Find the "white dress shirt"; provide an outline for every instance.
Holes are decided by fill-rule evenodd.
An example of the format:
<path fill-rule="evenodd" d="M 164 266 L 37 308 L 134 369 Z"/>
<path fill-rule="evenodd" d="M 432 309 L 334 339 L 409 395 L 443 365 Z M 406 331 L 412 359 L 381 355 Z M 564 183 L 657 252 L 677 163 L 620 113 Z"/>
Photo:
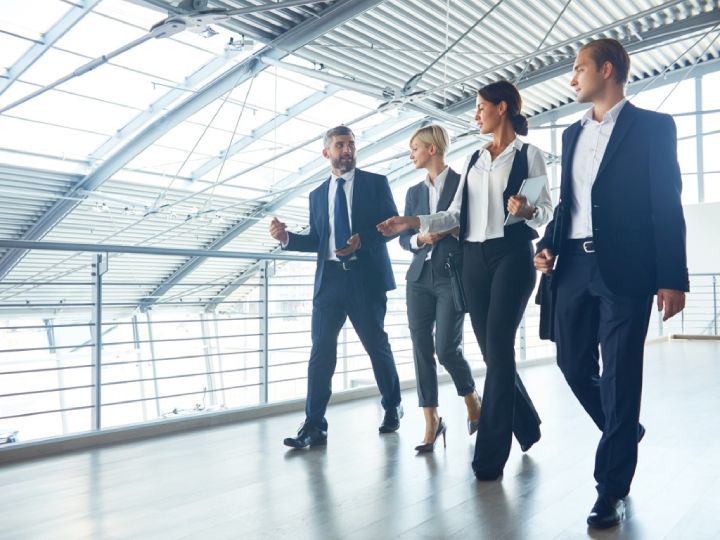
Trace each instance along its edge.
<path fill-rule="evenodd" d="M 334 211 L 335 197 L 337 190 L 338 183 L 337 182 L 338 176 L 331 174 L 328 193 L 329 238 L 328 243 L 328 260 L 339 261 L 338 257 L 334 254 L 336 249 L 335 245 L 334 220 Z M 350 228 L 352 231 L 352 203 L 355 169 L 353 169 L 341 175 L 345 182 L 343 186 L 347 202 L 348 214 Z"/>
<path fill-rule="evenodd" d="M 446 166 L 441 173 L 440 172 L 432 183 L 427 175 L 424 182 L 428 189 L 429 200 L 428 198 L 429 211 L 433 214 L 437 212 L 437 207 L 449 170 L 449 166 Z M 420 249 L 425 246 L 419 246 L 417 240 L 419 234 L 414 234 L 410 239 L 410 244 L 413 249 Z M 432 248 L 427 251 L 426 260 L 431 259 Z"/>
<path fill-rule="evenodd" d="M 420 233 L 447 231 L 459 225 L 462 202 L 463 189 L 468 188 L 468 225 L 466 241 L 483 242 L 490 239 L 504 237 L 505 209 L 503 195 L 506 188 L 515 155 L 522 147 L 523 142 L 516 137 L 496 159 L 492 160 L 490 153 L 484 146 L 481 150 L 477 161 L 467 175 L 470 156 L 466 159 L 456 194 L 448 210 L 420 217 Z M 526 222 L 530 227 L 537 228 L 548 222 L 552 215 L 552 202 L 547 180 L 536 203 L 537 212 L 534 217 Z M 535 145 L 529 145 L 527 153 L 529 177 L 546 175 L 546 167 L 543 153 Z"/>
<path fill-rule="evenodd" d="M 569 239 L 576 239 L 593 237 L 591 191 L 613 130 L 619 114 L 627 100 L 623 99 L 605 113 L 601 123 L 593 119 L 593 108 L 589 109 L 580 121 L 582 128 L 578 136 L 572 159 L 572 190 L 571 219 L 569 231 Z"/>

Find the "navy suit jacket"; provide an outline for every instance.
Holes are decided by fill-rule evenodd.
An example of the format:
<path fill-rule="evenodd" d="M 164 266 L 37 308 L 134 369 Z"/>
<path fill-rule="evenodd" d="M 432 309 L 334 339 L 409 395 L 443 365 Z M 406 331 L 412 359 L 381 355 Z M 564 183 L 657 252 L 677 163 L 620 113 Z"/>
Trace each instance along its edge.
<path fill-rule="evenodd" d="M 444 238 L 434 246 L 426 245 L 414 250 L 410 242 L 411 237 L 419 231 L 411 229 L 400 234 L 400 243 L 403 248 L 413 253 L 413 257 L 406 276 L 406 281 L 417 281 L 420 277 L 427 252 L 432 248 L 431 261 L 434 272 L 438 275 L 449 277 L 449 272 L 443 267 L 448 254 L 459 249 L 459 242 L 454 236 L 450 235 Z M 407 192 L 404 215 L 411 216 L 426 215 L 430 214 L 429 201 L 429 190 L 424 180 L 410 188 Z M 455 195 L 461 176 L 450 167 L 438 201 L 437 211 L 447 210 Z"/>
<path fill-rule="evenodd" d="M 628 102 L 623 106 L 613 130 L 591 191 L 593 236 L 599 269 L 604 282 L 612 292 L 625 296 L 653 295 L 661 288 L 688 291 L 689 287 L 686 253 L 686 230 L 681 201 L 681 178 L 677 157 L 676 127 L 671 116 L 638 108 Z M 572 195 L 572 164 L 575 147 L 582 125 L 577 121 L 564 131 L 562 137 L 562 162 L 560 202 L 537 247 L 539 251 L 547 247 L 558 257 L 555 273 L 560 277 L 563 267 L 563 242 L 568 236 Z"/>
<path fill-rule="evenodd" d="M 393 290 L 396 285 L 386 244 L 393 237 L 385 238 L 376 229 L 377 224 L 398 214 L 388 182 L 387 177 L 357 169 L 355 171 L 351 210 L 352 233 L 360 235 L 361 247 L 356 253 L 357 260 L 352 271 L 361 272 L 367 286 L 382 291 Z M 329 191 L 330 177 L 309 194 L 310 226 L 306 234 L 289 233 L 289 239 L 286 250 L 318 253 L 313 295 L 317 296 L 323 281 L 325 264 L 328 258 L 329 226 Z"/>

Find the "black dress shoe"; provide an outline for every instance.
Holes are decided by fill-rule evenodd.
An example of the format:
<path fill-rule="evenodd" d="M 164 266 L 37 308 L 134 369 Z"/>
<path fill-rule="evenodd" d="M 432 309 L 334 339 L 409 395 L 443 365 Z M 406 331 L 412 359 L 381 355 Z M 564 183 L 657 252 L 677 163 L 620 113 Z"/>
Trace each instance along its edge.
<path fill-rule="evenodd" d="M 379 427 L 379 433 L 389 433 L 397 431 L 400 425 L 400 418 L 403 418 L 404 413 L 402 405 L 389 408 L 385 411 L 385 415 L 382 423 Z"/>
<path fill-rule="evenodd" d="M 473 467 L 475 476 L 476 476 L 477 480 L 482 481 L 495 481 L 499 479 L 503 476 L 503 470 L 497 471 L 484 471 L 476 470 Z"/>
<path fill-rule="evenodd" d="M 606 495 L 599 495 L 587 519 L 587 523 L 590 527 L 600 529 L 606 529 L 617 525 L 625 518 L 625 501 L 621 498 L 617 498 Z"/>
<path fill-rule="evenodd" d="M 287 446 L 298 449 L 310 446 L 321 446 L 327 444 L 327 432 L 316 427 L 303 425 L 298 432 L 297 437 L 284 438 L 284 444 Z"/>
<path fill-rule="evenodd" d="M 446 425 L 441 417 L 439 420 L 438 427 L 431 442 L 423 443 L 415 447 L 415 450 L 419 453 L 425 453 L 434 451 L 435 444 L 439 436 L 442 435 L 443 437 L 443 444 L 446 448 Z"/>

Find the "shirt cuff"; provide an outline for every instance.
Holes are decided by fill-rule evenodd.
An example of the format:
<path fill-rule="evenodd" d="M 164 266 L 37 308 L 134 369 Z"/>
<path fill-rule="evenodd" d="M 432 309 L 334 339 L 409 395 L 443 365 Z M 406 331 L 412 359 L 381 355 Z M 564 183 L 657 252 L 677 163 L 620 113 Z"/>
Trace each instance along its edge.
<path fill-rule="evenodd" d="M 410 237 L 410 245 L 413 250 L 418 250 L 421 248 L 418 244 L 417 239 L 419 235 L 415 234 Z"/>
<path fill-rule="evenodd" d="M 548 220 L 548 213 L 547 209 L 542 206 L 536 206 L 537 211 L 532 219 L 526 220 L 526 224 L 531 227 L 537 229 L 543 226 Z"/>

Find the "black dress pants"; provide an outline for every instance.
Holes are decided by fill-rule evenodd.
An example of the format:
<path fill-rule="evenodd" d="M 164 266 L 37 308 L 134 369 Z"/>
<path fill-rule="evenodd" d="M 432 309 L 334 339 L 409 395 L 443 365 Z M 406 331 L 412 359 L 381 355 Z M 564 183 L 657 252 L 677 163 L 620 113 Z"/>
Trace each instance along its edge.
<path fill-rule="evenodd" d="M 535 283 L 536 273 L 532 263 L 532 242 L 499 238 L 480 243 L 465 242 L 463 250 L 463 282 L 473 329 L 481 349 L 487 368 L 475 450 L 472 466 L 477 477 L 481 479 L 495 479 L 501 474 L 509 455 L 513 433 L 521 445 L 530 445 L 540 438 L 539 417 L 516 371 L 514 347 L 516 333 Z"/>
<path fill-rule="evenodd" d="M 327 260 L 322 286 L 313 301 L 312 320 L 312 345 L 308 369 L 308 389 L 306 401 L 306 416 L 305 425 L 327 430 L 328 426 L 325 414 L 331 394 L 331 385 L 337 362 L 337 340 L 340 331 L 348 316 L 370 359 L 375 378 L 382 397 L 381 404 L 386 409 L 399 406 L 401 399 L 399 379 L 387 334 L 384 329 L 384 321 L 386 313 L 387 296 L 385 291 L 368 285 L 360 267 L 356 266 L 346 272 L 341 265 Z"/>
<path fill-rule="evenodd" d="M 636 297 L 620 296 L 610 291 L 601 278 L 595 255 L 581 252 L 564 253 L 562 264 L 553 279 L 557 288 L 555 299 L 555 331 L 558 364 L 575 396 L 602 432 L 596 455 L 594 475 L 599 493 L 618 498 L 626 497 L 636 468 L 644 345 L 652 306 L 652 295 L 641 295 Z M 600 361 L 602 351 L 602 372 Z"/>

